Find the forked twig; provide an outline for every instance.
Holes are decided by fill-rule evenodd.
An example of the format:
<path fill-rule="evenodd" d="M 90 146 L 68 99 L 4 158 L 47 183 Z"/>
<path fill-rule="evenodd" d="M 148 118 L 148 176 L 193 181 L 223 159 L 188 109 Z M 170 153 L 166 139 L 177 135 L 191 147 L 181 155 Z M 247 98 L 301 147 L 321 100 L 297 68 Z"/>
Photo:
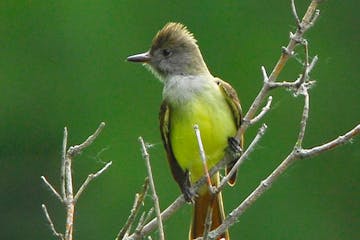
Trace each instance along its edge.
<path fill-rule="evenodd" d="M 272 88 L 269 83 L 275 82 L 288 60 L 292 55 L 296 46 L 300 43 L 303 38 L 303 36 L 308 29 L 313 26 L 313 25 L 316 20 L 319 13 L 317 6 L 320 0 L 312 0 L 298 28 L 294 34 L 289 34 L 291 35 L 290 40 L 287 46 L 282 48 L 281 55 L 269 77 L 267 75 L 264 67 L 262 67 L 263 77 L 267 77 L 265 83 L 254 100 L 244 118 L 244 120 L 235 137 L 239 140 L 246 130 L 250 125 L 251 118 L 253 119 L 261 104 L 264 100 L 269 92 Z"/>
<path fill-rule="evenodd" d="M 74 215 L 76 202 L 81 194 L 91 181 L 103 173 L 107 169 L 109 168 L 112 162 L 107 163 L 104 167 L 94 174 L 90 174 L 83 184 L 81 186 L 74 198 L 73 191 L 72 166 L 72 161 L 74 156 L 78 154 L 92 143 L 98 136 L 106 124 L 102 122 L 97 129 L 94 134 L 90 135 L 82 144 L 72 147 L 67 150 L 68 132 L 66 126 L 64 129 L 64 134 L 62 148 L 63 151 L 62 154 L 60 174 L 61 186 L 61 192 L 62 196 L 58 193 L 54 187 L 48 182 L 44 176 L 41 176 L 41 178 L 50 191 L 53 192 L 58 199 L 64 206 L 66 210 L 66 214 L 65 233 L 61 234 L 57 232 L 48 212 L 45 204 L 42 205 L 43 211 L 46 218 L 50 226 L 51 230 L 55 236 L 62 240 L 73 240 L 73 234 Z"/>

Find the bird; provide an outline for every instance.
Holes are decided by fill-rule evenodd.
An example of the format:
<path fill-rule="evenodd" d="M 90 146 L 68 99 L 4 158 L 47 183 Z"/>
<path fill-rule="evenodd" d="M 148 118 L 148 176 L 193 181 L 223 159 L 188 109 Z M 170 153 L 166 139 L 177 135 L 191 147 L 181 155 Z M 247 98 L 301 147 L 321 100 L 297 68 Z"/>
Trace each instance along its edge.
<path fill-rule="evenodd" d="M 189 240 L 203 236 L 208 209 L 210 208 L 212 214 L 210 230 L 215 229 L 223 223 L 225 216 L 221 191 L 214 196 L 210 191 L 209 186 L 203 185 L 195 194 L 190 191 L 190 187 L 205 174 L 193 128 L 195 124 L 199 127 L 206 156 L 206 165 L 210 169 L 223 159 L 228 149 L 241 154 L 244 142 L 243 136 L 239 139 L 234 138 L 242 123 L 242 112 L 240 103 L 237 93 L 230 84 L 211 74 L 204 60 L 194 35 L 182 23 L 168 22 L 153 38 L 150 49 L 143 53 L 130 56 L 126 59 L 131 62 L 143 63 L 164 85 L 162 93 L 163 98 L 159 114 L 160 130 L 163 143 L 172 174 L 187 202 L 194 202 L 193 215 L 190 227 Z M 211 177 L 211 184 L 216 187 L 221 179 L 218 172 Z M 235 159 L 226 165 L 226 172 L 230 172 L 236 161 Z M 227 229 L 218 239 L 231 239 Z M 236 176 L 236 171 L 228 182 L 231 186 L 235 184 Z"/>

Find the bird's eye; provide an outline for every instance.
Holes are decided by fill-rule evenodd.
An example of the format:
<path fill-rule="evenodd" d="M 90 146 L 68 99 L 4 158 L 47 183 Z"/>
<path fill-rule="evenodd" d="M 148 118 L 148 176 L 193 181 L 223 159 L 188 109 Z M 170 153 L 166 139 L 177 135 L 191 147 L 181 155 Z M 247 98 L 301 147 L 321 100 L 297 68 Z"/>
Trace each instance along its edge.
<path fill-rule="evenodd" d="M 163 49 L 162 52 L 163 56 L 167 57 L 171 55 L 171 51 L 168 49 Z"/>

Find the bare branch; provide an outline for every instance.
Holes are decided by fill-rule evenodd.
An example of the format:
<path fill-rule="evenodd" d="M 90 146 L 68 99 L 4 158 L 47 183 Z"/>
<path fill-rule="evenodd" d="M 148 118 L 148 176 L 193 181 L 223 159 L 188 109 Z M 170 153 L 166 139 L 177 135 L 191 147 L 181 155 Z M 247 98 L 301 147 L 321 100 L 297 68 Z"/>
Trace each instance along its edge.
<path fill-rule="evenodd" d="M 76 202 L 81 194 L 87 186 L 89 182 L 97 177 L 103 173 L 111 164 L 111 162 L 107 163 L 101 170 L 94 174 L 90 174 L 81 187 L 74 198 L 73 193 L 72 165 L 72 159 L 75 155 L 80 153 L 83 149 L 89 146 L 96 138 L 104 127 L 106 123 L 101 123 L 95 133 L 89 137 L 85 142 L 79 145 L 70 148 L 66 151 L 67 145 L 68 134 L 66 126 L 64 129 L 64 134 L 62 148 L 62 154 L 60 174 L 62 197 L 46 179 L 44 176 L 41 177 L 50 190 L 51 190 L 64 206 L 66 210 L 66 214 L 65 233 L 62 235 L 56 232 L 51 220 L 46 209 L 45 205 L 42 206 L 47 219 L 51 227 L 53 232 L 56 233 L 59 239 L 69 240 L 73 240 L 73 226 L 74 222 L 75 206 Z M 59 236 L 61 235 L 61 239 Z"/>
<path fill-rule="evenodd" d="M 177 199 L 172 202 L 161 214 L 161 217 L 163 222 L 165 221 L 184 205 L 185 205 L 186 202 L 182 194 Z M 126 237 L 127 240 L 138 239 L 149 234 L 149 233 L 157 228 L 157 217 L 148 222 L 145 226 L 144 225 L 140 232 L 132 234 L 127 238 Z M 203 178 L 203 179 L 205 183 L 205 178 Z"/>
<path fill-rule="evenodd" d="M 261 66 L 261 70 L 263 77 L 263 82 L 266 84 L 269 80 L 266 70 L 264 66 Z"/>
<path fill-rule="evenodd" d="M 134 203 L 129 216 L 123 228 L 121 229 L 116 238 L 116 240 L 120 240 L 123 239 L 126 234 L 127 234 L 131 227 L 139 210 L 143 203 L 148 190 L 149 185 L 149 181 L 148 177 L 146 177 L 141 192 L 136 194 L 135 197 Z"/>
<path fill-rule="evenodd" d="M 268 83 L 275 82 L 283 68 L 292 54 L 296 46 L 300 43 L 303 36 L 306 31 L 312 26 L 314 22 L 314 17 L 316 21 L 318 13 L 320 12 L 316 11 L 319 0 L 313 0 L 310 4 L 297 30 L 290 38 L 288 45 L 283 50 L 280 57 L 273 70 L 269 77 L 263 79 L 268 79 Z M 250 124 L 251 119 L 253 119 L 261 104 L 267 95 L 269 91 L 272 87 L 268 84 L 264 84 L 262 88 L 253 102 L 245 116 L 243 123 L 236 134 L 236 138 L 239 140 Z M 263 73 L 266 73 L 262 67 L 263 77 L 268 75 Z"/>
<path fill-rule="evenodd" d="M 269 176 L 259 184 L 257 188 L 237 207 L 233 210 L 219 227 L 209 233 L 209 239 L 214 239 L 228 229 L 228 228 L 236 223 L 241 215 L 267 190 L 268 190 L 279 176 L 291 165 L 297 160 L 312 157 L 319 154 L 323 152 L 334 148 L 349 141 L 352 138 L 360 133 L 360 124 L 348 132 L 343 136 L 341 136 L 334 140 L 317 147 L 306 150 L 295 148 Z"/>
<path fill-rule="evenodd" d="M 300 129 L 298 137 L 296 144 L 296 148 L 302 148 L 302 144 L 304 137 L 307 123 L 309 115 L 309 106 L 310 102 L 309 99 L 309 95 L 306 86 L 302 85 L 302 95 L 304 95 L 304 105 L 303 110 L 302 117 L 300 125 Z"/>
<path fill-rule="evenodd" d="M 348 142 L 352 140 L 351 139 L 360 134 L 360 124 L 354 127 L 354 128 L 343 135 L 338 137 L 335 139 L 327 143 L 308 149 L 304 149 L 300 152 L 301 158 L 306 158 L 313 157 L 320 154 L 324 152 L 332 149 Z"/>
<path fill-rule="evenodd" d="M 311 26 L 313 26 L 317 20 L 320 14 L 320 10 L 318 9 L 316 9 L 315 14 L 314 14 L 312 19 L 310 23 Z"/>
<path fill-rule="evenodd" d="M 297 13 L 295 4 L 294 0 L 291 0 L 291 5 L 292 13 L 295 19 L 298 26 L 300 26 L 300 22 L 301 23 Z"/>
<path fill-rule="evenodd" d="M 106 163 L 106 165 L 99 170 L 99 171 L 94 174 L 94 173 L 89 174 L 87 178 L 81 186 L 78 191 L 75 195 L 74 199 L 72 200 L 76 203 L 78 199 L 82 193 L 86 188 L 90 182 L 99 176 L 104 172 L 111 166 L 112 162 L 111 160 L 110 162 Z"/>
<path fill-rule="evenodd" d="M 202 141 L 200 132 L 199 127 L 196 123 L 194 126 L 194 129 L 198 145 L 200 157 L 201 158 L 204 172 L 205 177 L 206 175 L 207 181 L 207 182 L 210 193 L 212 193 L 214 192 L 211 181 L 207 164 L 206 160 L 206 156 Z"/>
<path fill-rule="evenodd" d="M 223 233 L 226 229 L 235 224 L 237 220 L 243 213 L 247 209 L 269 188 L 270 188 L 273 182 L 297 159 L 302 159 L 315 156 L 323 152 L 327 151 L 347 142 L 360 133 L 360 123 L 352 130 L 332 141 L 319 146 L 314 147 L 310 149 L 300 149 L 294 148 L 293 152 L 267 177 L 239 206 L 232 211 L 221 226 L 209 233 L 209 239 L 213 239 Z M 182 195 L 180 195 L 172 204 L 161 213 L 162 220 L 165 221 L 180 208 L 186 203 Z M 155 218 L 145 225 L 142 230 L 129 236 L 127 239 L 138 239 L 148 234 L 157 227 L 157 219 Z M 226 163 L 223 161 L 210 170 L 210 175 L 220 170 L 219 169 Z M 254 139 L 248 148 L 248 149 L 252 149 L 252 145 L 256 145 L 256 142 L 261 138 L 262 132 L 261 130 Z M 206 177 L 204 176 L 192 187 L 196 189 L 206 181 Z M 225 176 L 219 186 L 223 186 L 227 181 Z M 243 155 L 248 155 L 246 150 Z M 235 165 L 233 169 L 239 167 Z M 231 176 L 231 170 L 228 175 Z M 241 165 L 241 157 L 239 160 Z M 266 128 L 264 125 L 264 132 Z M 219 187 L 220 191 L 221 187 Z"/>
<path fill-rule="evenodd" d="M 272 101 L 272 96 L 269 96 L 266 105 L 262 108 L 261 112 L 250 121 L 250 125 L 252 125 L 256 123 L 261 120 L 270 109 L 270 108 Z"/>
<path fill-rule="evenodd" d="M 152 208 L 147 212 L 149 213 L 143 212 L 140 218 L 137 226 L 134 233 L 136 238 L 141 238 L 141 233 L 146 223 L 150 218 L 153 212 L 154 208 Z M 157 220 L 157 217 L 154 219 Z M 156 224 L 158 223 L 156 220 Z"/>
<path fill-rule="evenodd" d="M 149 180 L 150 186 L 152 193 L 152 197 L 154 202 L 156 217 L 157 215 L 157 219 L 159 230 L 159 236 L 160 240 L 165 240 L 163 226 L 161 216 L 161 212 L 159 204 L 159 200 L 157 195 L 153 178 L 150 162 L 150 157 L 147 151 L 147 150 L 146 146 L 142 137 L 139 137 L 139 140 L 141 144 L 142 148 L 143 157 L 145 161 L 147 169 Z"/>
<path fill-rule="evenodd" d="M 318 60 L 318 58 L 316 55 L 312 60 L 310 64 L 309 61 L 309 56 L 308 43 L 306 39 L 302 39 L 301 43 L 304 47 L 305 59 L 303 71 L 295 81 L 291 82 L 285 82 L 287 81 L 279 82 L 271 82 L 267 81 L 266 83 L 271 89 L 279 87 L 284 87 L 293 91 L 295 96 L 301 94 L 302 88 L 300 87 L 303 83 L 307 83 L 305 87 L 310 88 L 314 83 L 314 81 L 309 81 L 309 75 L 312 70 L 316 64 Z"/>
<path fill-rule="evenodd" d="M 62 234 L 56 231 L 55 227 L 48 212 L 45 204 L 43 204 L 41 205 L 45 216 L 47 220 L 51 230 L 54 236 L 55 236 L 60 240 L 64 240 L 64 238 Z"/>
<path fill-rule="evenodd" d="M 308 72 L 310 73 L 312 71 L 318 60 L 318 56 L 316 55 L 315 55 L 312 60 L 308 68 L 309 69 Z"/>
<path fill-rule="evenodd" d="M 47 180 L 44 176 L 41 176 L 41 178 L 43 181 L 47 186 L 54 194 L 58 199 L 60 202 L 63 202 L 63 200 L 59 193 L 55 190 L 55 189 Z"/>
<path fill-rule="evenodd" d="M 72 146 L 68 149 L 67 154 L 67 155 L 72 156 L 79 154 L 81 151 L 93 143 L 93 142 L 98 136 L 101 132 L 105 126 L 105 123 L 103 122 L 101 122 L 99 126 L 94 133 L 87 138 L 84 142 L 78 145 Z"/>

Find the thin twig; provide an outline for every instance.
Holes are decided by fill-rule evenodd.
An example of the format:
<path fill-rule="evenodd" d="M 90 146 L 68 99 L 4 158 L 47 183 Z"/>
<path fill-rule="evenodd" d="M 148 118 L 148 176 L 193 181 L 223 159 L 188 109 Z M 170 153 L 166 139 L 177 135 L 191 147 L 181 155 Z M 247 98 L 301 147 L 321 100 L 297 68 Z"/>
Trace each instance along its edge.
<path fill-rule="evenodd" d="M 195 134 L 197 140 L 199 151 L 200 157 L 202 162 L 204 173 L 207 179 L 207 182 L 210 193 L 213 193 L 213 187 L 211 181 L 207 164 L 205 151 L 203 145 L 200 132 L 199 127 L 196 123 L 193 127 L 194 128 Z"/>
<path fill-rule="evenodd" d="M 269 95 L 268 100 L 266 104 L 262 109 L 260 113 L 252 119 L 251 118 L 250 125 L 252 125 L 256 123 L 261 120 L 270 109 L 270 108 L 272 101 L 272 96 L 270 96 Z"/>
<path fill-rule="evenodd" d="M 353 138 L 358 135 L 360 134 L 360 124 L 354 127 L 354 128 L 343 135 L 338 137 L 335 139 L 331 141 L 321 145 L 313 147 L 309 149 L 304 149 L 298 154 L 303 158 L 308 158 L 316 156 L 326 151 L 328 151 L 348 142 Z"/>
<path fill-rule="evenodd" d="M 299 18 L 297 12 L 294 0 L 291 0 L 291 7 L 293 15 L 296 21 L 298 27 L 300 26 L 300 22 L 301 23 Z"/>
<path fill-rule="evenodd" d="M 87 138 L 84 142 L 78 145 L 72 146 L 68 149 L 67 153 L 69 156 L 73 156 L 78 154 L 82 152 L 83 148 L 84 149 L 93 143 L 93 142 L 98 136 L 101 132 L 105 126 L 105 123 L 103 122 L 102 121 L 94 133 Z"/>
<path fill-rule="evenodd" d="M 263 77 L 263 82 L 266 84 L 269 80 L 269 78 L 267 74 L 266 70 L 264 66 L 261 66 L 261 70 Z"/>
<path fill-rule="evenodd" d="M 320 10 L 318 9 L 316 9 L 312 19 L 310 23 L 311 26 L 313 26 L 317 20 L 320 14 Z"/>
<path fill-rule="evenodd" d="M 159 230 L 159 239 L 161 240 L 165 240 L 163 226 L 162 222 L 161 213 L 158 196 L 157 195 L 156 191 L 153 177 L 150 162 L 150 157 L 147 151 L 147 150 L 146 146 L 142 137 L 139 137 L 139 139 L 142 149 L 143 157 L 145 161 L 147 169 L 149 179 L 150 187 L 151 188 L 153 201 L 154 201 L 155 211 L 157 218 Z"/>
<path fill-rule="evenodd" d="M 54 236 L 55 236 L 60 240 L 64 240 L 64 236 L 61 233 L 57 232 L 49 214 L 45 204 L 43 204 L 41 205 L 45 216 L 47 220 L 51 230 Z"/>
<path fill-rule="evenodd" d="M 59 193 L 55 190 L 55 189 L 47 180 L 44 176 L 41 176 L 41 178 L 43 181 L 47 186 L 53 193 L 58 199 L 60 202 L 63 202 L 63 200 Z"/>
<path fill-rule="evenodd" d="M 184 205 L 185 205 L 186 202 L 183 196 L 184 195 L 180 195 L 164 210 L 161 214 L 162 221 L 165 221 Z M 157 229 L 158 224 L 157 221 L 157 217 L 155 217 L 149 222 L 144 226 L 142 228 L 138 233 L 135 232 L 125 239 L 130 240 L 139 239 L 143 236 L 145 236 L 155 229 Z M 203 177 L 204 181 L 205 183 L 205 177 L 204 179 Z"/>
<path fill-rule="evenodd" d="M 307 90 L 306 86 L 302 85 L 302 95 L 304 95 L 304 103 L 303 112 L 301 120 L 299 133 L 295 148 L 302 148 L 302 144 L 305 134 L 306 127 L 309 115 L 309 105 L 310 103 L 309 98 L 309 94 Z"/>
<path fill-rule="evenodd" d="M 121 240 L 128 232 L 131 228 L 136 216 L 144 202 L 145 197 L 147 193 L 149 185 L 149 179 L 150 178 L 146 177 L 141 191 L 135 195 L 135 198 L 133 206 L 130 212 L 130 214 L 124 226 L 119 232 L 116 238 L 116 240 Z"/>
<path fill-rule="evenodd" d="M 309 73 L 312 71 L 318 60 L 318 56 L 316 55 L 315 55 L 312 60 L 308 68 L 309 69 Z"/>
<path fill-rule="evenodd" d="M 141 237 L 141 233 L 146 223 L 150 218 L 153 212 L 154 208 L 151 208 L 147 213 L 145 212 L 144 211 L 140 218 L 137 226 L 134 233 L 136 237 L 137 238 Z M 158 222 L 156 220 L 156 222 L 157 224 Z M 157 220 L 157 217 L 155 219 Z"/>
<path fill-rule="evenodd" d="M 134 233 L 139 236 L 141 235 L 139 235 L 145 224 L 145 216 L 146 212 L 143 212 L 140 217 L 138 223 L 138 224 L 136 228 Z"/>
<path fill-rule="evenodd" d="M 74 199 L 72 200 L 76 203 L 82 193 L 86 188 L 90 182 L 99 176 L 111 166 L 112 162 L 111 160 L 110 162 L 106 163 L 107 164 L 98 171 L 99 172 L 89 174 L 85 181 L 84 182 L 79 189 L 77 193 L 76 192 Z"/>

